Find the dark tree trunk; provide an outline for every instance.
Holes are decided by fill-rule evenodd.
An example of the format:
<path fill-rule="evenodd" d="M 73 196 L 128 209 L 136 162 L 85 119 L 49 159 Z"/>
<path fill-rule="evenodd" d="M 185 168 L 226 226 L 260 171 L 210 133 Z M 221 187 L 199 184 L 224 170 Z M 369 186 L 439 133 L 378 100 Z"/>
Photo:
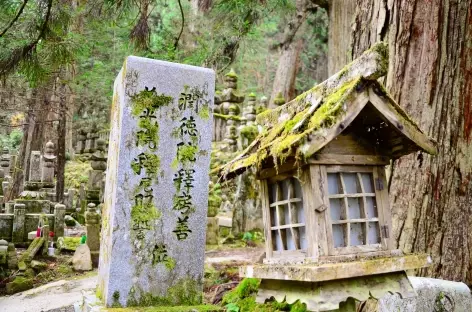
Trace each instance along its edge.
<path fill-rule="evenodd" d="M 67 131 L 66 127 L 67 113 L 66 88 L 65 84 L 61 82 L 59 90 L 60 93 L 59 98 L 59 118 L 57 148 L 57 164 L 56 187 L 56 201 L 62 204 L 64 197 L 64 179 L 66 156 L 65 158 L 66 142 L 66 135 Z"/>
<path fill-rule="evenodd" d="M 270 103 L 270 107 L 275 107 L 273 101 L 279 92 L 281 92 L 287 102 L 292 99 L 296 96 L 295 87 L 295 82 L 299 67 L 299 54 L 302 49 L 303 45 L 303 39 L 298 39 L 292 43 L 281 51 L 280 57 L 273 85 Z"/>
<path fill-rule="evenodd" d="M 274 107 L 276 106 L 272 103 L 280 91 L 287 102 L 295 97 L 295 83 L 296 77 L 299 67 L 299 54 L 303 47 L 303 39 L 297 37 L 297 34 L 302 27 L 306 20 L 309 9 L 313 9 L 313 4 L 307 0 L 296 0 L 296 10 L 293 14 L 287 18 L 282 39 L 273 49 L 278 49 L 280 54 L 278 65 L 269 102 L 269 107 Z"/>
<path fill-rule="evenodd" d="M 23 135 L 21 143 L 19 149 L 15 167 L 13 173 L 12 180 L 10 184 L 9 191 L 5 195 L 4 202 L 10 201 L 18 197 L 23 189 L 23 185 L 25 180 L 25 175 L 27 168 L 26 164 L 29 163 L 29 155 L 31 140 L 31 136 L 33 132 L 35 125 L 35 115 L 34 110 L 36 99 L 36 90 L 34 89 L 29 100 L 29 108 L 26 114 L 25 123 L 23 127 Z"/>
<path fill-rule="evenodd" d="M 357 0 L 358 8 L 353 34 L 353 53 L 354 57 L 378 40 L 389 40 L 389 68 L 386 85 L 396 100 L 419 124 L 424 131 L 438 142 L 439 152 L 435 157 L 419 153 L 398 159 L 394 164 L 390 196 L 394 221 L 394 234 L 397 240 L 397 247 L 407 252 L 425 252 L 432 255 L 433 264 L 430 268 L 420 271 L 422 275 L 472 283 L 472 156 L 472 27 L 472 0 L 457 1 L 453 0 Z"/>

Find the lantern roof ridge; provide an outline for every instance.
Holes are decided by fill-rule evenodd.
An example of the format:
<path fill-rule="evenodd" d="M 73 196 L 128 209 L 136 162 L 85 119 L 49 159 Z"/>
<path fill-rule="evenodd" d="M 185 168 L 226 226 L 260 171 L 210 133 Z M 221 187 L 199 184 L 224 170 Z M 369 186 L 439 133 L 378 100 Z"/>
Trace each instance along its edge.
<path fill-rule="evenodd" d="M 383 131 L 395 132 L 394 136 L 404 141 L 402 147 L 395 148 L 395 152 L 390 155 L 392 159 L 419 150 L 432 154 L 436 153 L 436 143 L 422 132 L 418 125 L 408 115 L 393 99 L 377 79 L 386 75 L 388 67 L 388 48 L 384 42 L 377 44 L 337 73 L 318 85 L 289 102 L 279 107 L 259 114 L 256 119 L 257 123 L 262 128 L 258 137 L 237 157 L 222 167 L 216 169 L 218 174 L 226 179 L 244 172 L 248 167 L 261 165 L 265 161 L 272 158 L 275 168 L 290 156 L 294 156 L 298 160 L 308 159 L 336 137 L 353 123 L 361 112 L 371 115 L 378 122 L 383 122 L 388 129 Z"/>

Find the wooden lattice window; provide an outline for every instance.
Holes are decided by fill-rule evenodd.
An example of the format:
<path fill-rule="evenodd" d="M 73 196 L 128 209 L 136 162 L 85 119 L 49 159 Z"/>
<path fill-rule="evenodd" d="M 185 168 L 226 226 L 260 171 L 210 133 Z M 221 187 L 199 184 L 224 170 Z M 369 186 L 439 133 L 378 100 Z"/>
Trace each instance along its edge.
<path fill-rule="evenodd" d="M 267 215 L 269 218 L 270 230 L 267 234 L 271 235 L 268 240 L 272 242 L 271 246 L 274 255 L 280 254 L 305 252 L 307 248 L 307 244 L 305 214 L 303 206 L 303 199 L 301 187 L 299 181 L 293 177 L 280 181 L 268 184 L 269 201 L 267 209 L 268 209 Z"/>
<path fill-rule="evenodd" d="M 383 199 L 380 192 L 383 188 L 383 181 L 377 177 L 375 167 L 366 167 L 337 166 L 333 167 L 327 167 L 328 200 L 329 232 L 330 240 L 332 243 L 330 254 L 341 254 L 380 250 L 386 248 L 382 243 L 382 230 L 387 231 L 383 223 Z"/>

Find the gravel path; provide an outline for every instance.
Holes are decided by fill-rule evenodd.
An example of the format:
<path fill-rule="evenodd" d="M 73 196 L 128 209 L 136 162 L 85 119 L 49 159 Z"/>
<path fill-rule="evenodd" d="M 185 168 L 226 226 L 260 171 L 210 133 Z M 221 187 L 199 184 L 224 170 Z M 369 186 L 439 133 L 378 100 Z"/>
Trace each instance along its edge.
<path fill-rule="evenodd" d="M 73 312 L 74 310 L 72 306 L 74 303 L 82 300 L 82 291 L 86 291 L 95 290 L 97 283 L 97 275 L 71 280 L 62 280 L 44 285 L 40 287 L 36 288 L 10 296 L 0 298 L 0 312 Z"/>

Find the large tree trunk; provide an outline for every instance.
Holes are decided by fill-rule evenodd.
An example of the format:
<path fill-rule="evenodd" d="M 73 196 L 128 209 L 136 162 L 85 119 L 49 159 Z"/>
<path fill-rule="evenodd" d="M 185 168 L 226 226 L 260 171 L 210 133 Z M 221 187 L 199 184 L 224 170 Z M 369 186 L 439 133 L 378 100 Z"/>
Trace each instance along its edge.
<path fill-rule="evenodd" d="M 329 13 L 328 48 L 329 57 L 328 60 L 328 75 L 330 76 L 336 73 L 352 60 L 351 57 L 352 55 L 350 50 L 351 42 L 351 24 L 356 7 L 356 4 L 354 0 L 331 0 L 329 2 L 328 15 Z"/>
<path fill-rule="evenodd" d="M 26 164 L 29 163 L 29 157 L 26 157 L 30 154 L 31 136 L 35 127 L 35 112 L 34 114 L 35 103 L 37 102 L 36 97 L 37 94 L 36 89 L 33 89 L 31 93 L 28 105 L 28 110 L 25 117 L 25 123 L 23 127 L 23 135 L 21 143 L 19 149 L 15 167 L 12 176 L 12 180 L 10 184 L 9 190 L 5 195 L 4 202 L 11 201 L 18 197 L 22 190 L 25 178 L 26 168 L 27 168 Z"/>
<path fill-rule="evenodd" d="M 472 156 L 472 41 L 472 0 L 399 0 L 395 1 L 379 0 L 357 0 L 358 8 L 353 34 L 353 56 L 357 55 L 378 40 L 388 39 L 390 64 L 386 84 L 387 88 L 398 102 L 420 125 L 423 130 L 438 142 L 439 152 L 435 157 L 420 152 L 400 159 L 394 162 L 390 196 L 394 221 L 394 234 L 399 248 L 407 252 L 426 252 L 433 256 L 433 266 L 419 273 L 424 275 L 472 283 Z"/>
<path fill-rule="evenodd" d="M 288 101 L 292 99 L 296 96 L 295 91 L 295 82 L 299 67 L 299 56 L 303 46 L 303 39 L 297 39 L 297 40 L 282 50 L 280 55 L 277 69 L 273 85 L 270 103 L 270 107 L 275 107 L 273 102 L 278 93 L 281 92 L 286 101 Z"/>
<path fill-rule="evenodd" d="M 64 197 L 64 186 L 65 182 L 64 178 L 66 157 L 65 158 L 66 144 L 66 118 L 67 106 L 66 87 L 65 83 L 61 81 L 59 88 L 59 111 L 58 118 L 59 118 L 57 146 L 57 164 L 56 187 L 56 201 L 62 204 Z"/>

